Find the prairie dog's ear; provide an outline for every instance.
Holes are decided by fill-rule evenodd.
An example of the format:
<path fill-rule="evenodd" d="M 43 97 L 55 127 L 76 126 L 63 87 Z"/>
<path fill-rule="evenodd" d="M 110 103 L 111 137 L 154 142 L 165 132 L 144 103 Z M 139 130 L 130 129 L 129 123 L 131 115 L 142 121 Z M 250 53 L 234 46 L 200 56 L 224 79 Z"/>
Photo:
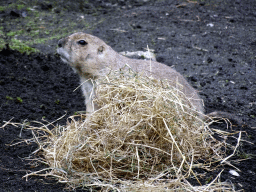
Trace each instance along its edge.
<path fill-rule="evenodd" d="M 104 50 L 105 52 L 105 47 L 104 46 L 100 46 L 98 49 L 98 53 L 97 51 L 98 54 L 103 54 Z"/>

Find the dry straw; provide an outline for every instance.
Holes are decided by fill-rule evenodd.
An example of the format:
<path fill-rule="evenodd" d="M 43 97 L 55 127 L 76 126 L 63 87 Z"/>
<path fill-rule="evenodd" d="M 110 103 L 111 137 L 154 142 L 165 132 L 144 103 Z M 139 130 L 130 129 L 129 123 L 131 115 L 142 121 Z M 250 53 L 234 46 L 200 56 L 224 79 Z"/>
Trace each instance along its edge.
<path fill-rule="evenodd" d="M 183 191 L 234 191 L 230 184 L 220 182 L 219 176 L 208 185 L 201 185 L 193 168 L 208 167 L 211 162 L 221 161 L 224 153 L 225 141 L 218 141 L 213 137 L 213 133 L 202 119 L 203 115 L 196 111 L 189 99 L 180 90 L 181 84 L 174 88 L 167 80 L 160 81 L 134 72 L 127 66 L 119 71 L 113 71 L 108 75 L 97 80 L 94 84 L 96 88 L 96 94 L 94 101 L 100 108 L 85 119 L 75 120 L 75 117 L 70 117 L 66 126 L 56 126 L 50 131 L 47 125 L 37 128 L 33 127 L 34 141 L 38 143 L 39 150 L 43 152 L 44 162 L 48 164 L 49 168 L 28 174 L 24 177 L 32 175 L 53 176 L 61 182 L 67 183 L 72 187 L 99 187 L 105 191 L 113 190 L 120 191 Z M 198 180 L 198 186 L 191 185 L 185 178 L 193 178 Z M 205 164 L 200 164 L 197 160 L 204 160 Z"/>

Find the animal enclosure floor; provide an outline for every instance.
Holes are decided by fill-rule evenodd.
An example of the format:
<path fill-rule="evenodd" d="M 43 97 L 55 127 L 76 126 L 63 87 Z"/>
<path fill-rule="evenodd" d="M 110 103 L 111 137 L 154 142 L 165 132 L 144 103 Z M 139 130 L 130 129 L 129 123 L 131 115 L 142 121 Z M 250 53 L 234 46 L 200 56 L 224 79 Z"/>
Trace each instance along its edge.
<path fill-rule="evenodd" d="M 204 102 L 207 113 L 214 111 L 225 111 L 236 115 L 245 121 L 245 125 L 241 126 L 234 125 L 232 129 L 243 131 L 243 139 L 250 141 L 253 145 L 246 142 L 242 143 L 233 159 L 241 160 L 233 163 L 240 171 L 238 177 L 232 175 L 228 172 L 234 168 L 227 166 L 221 166 L 213 175 L 224 169 L 220 181 L 229 181 L 233 183 L 237 190 L 256 191 L 256 96 L 256 0 L 213 0 L 197 1 L 163 0 L 156 1 L 130 0 L 124 1 L 118 0 L 94 1 L 63 1 L 51 1 L 29 1 L 20 9 L 12 7 L 0 12 L 0 37 L 6 37 L 6 42 L 13 43 L 12 38 L 19 38 L 25 42 L 27 38 L 21 35 L 12 37 L 10 32 L 16 30 L 18 26 L 14 23 L 19 19 L 25 23 L 30 23 L 25 19 L 31 15 L 39 18 L 37 22 L 44 21 L 43 28 L 38 27 L 39 36 L 50 38 L 51 34 L 44 33 L 51 24 L 62 33 L 63 28 L 70 25 L 70 29 L 64 33 L 70 34 L 76 31 L 83 31 L 94 35 L 102 39 L 116 51 L 145 51 L 147 46 L 155 52 L 157 61 L 173 67 L 185 77 L 193 87 L 197 89 Z M 80 89 L 74 91 L 79 85 L 79 79 L 69 66 L 61 62 L 56 54 L 57 36 L 46 43 L 37 43 L 33 45 L 41 53 L 33 53 L 29 55 L 8 49 L 3 49 L 0 54 L 0 127 L 8 121 L 23 123 L 37 121 L 46 123 L 51 122 L 66 114 L 57 124 L 65 124 L 68 116 L 73 114 L 77 111 L 85 111 L 84 100 Z M 27 173 L 47 167 L 27 158 L 38 147 L 34 144 L 24 143 L 17 145 L 11 145 L 25 139 L 33 137 L 31 131 L 21 130 L 21 127 L 7 126 L 0 129 L 0 191 L 20 191 L 24 192 L 45 191 L 59 192 L 64 190 L 65 186 L 51 178 L 29 177 L 27 181 L 21 177 Z M 8 6 L 20 1 L 1 1 L 0 6 Z M 26 11 L 31 8 L 35 9 L 39 12 L 44 13 L 44 17 L 37 16 L 34 12 Z M 32 26 L 25 26 L 18 30 L 34 31 Z M 224 129 L 225 125 L 215 124 L 214 128 Z M 65 22 L 72 20 L 75 24 Z M 209 179 L 212 173 L 207 173 Z M 87 191 L 81 189 L 75 191 Z"/>

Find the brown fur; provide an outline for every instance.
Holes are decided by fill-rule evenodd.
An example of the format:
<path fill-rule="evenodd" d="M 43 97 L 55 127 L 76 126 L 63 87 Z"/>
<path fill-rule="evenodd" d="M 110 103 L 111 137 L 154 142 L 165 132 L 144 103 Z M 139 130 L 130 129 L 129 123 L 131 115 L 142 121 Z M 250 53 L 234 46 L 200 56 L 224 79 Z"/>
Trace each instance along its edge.
<path fill-rule="evenodd" d="M 91 113 L 95 110 L 94 107 L 95 107 L 92 103 L 92 96 L 94 92 L 93 82 L 88 79 L 97 79 L 100 75 L 105 75 L 111 70 L 117 70 L 123 67 L 127 64 L 136 72 L 142 72 L 146 75 L 150 76 L 151 75 L 157 79 L 168 79 L 172 85 L 177 87 L 181 87 L 182 92 L 189 98 L 191 103 L 195 109 L 201 113 L 204 113 L 203 103 L 199 96 L 197 92 L 185 79 L 182 75 L 172 68 L 166 65 L 153 61 L 149 61 L 133 59 L 128 58 L 119 54 L 115 51 L 102 40 L 94 36 L 84 33 L 80 32 L 71 35 L 65 38 L 60 40 L 58 44 L 58 52 L 61 56 L 62 60 L 70 65 L 79 75 L 81 80 L 83 93 L 84 93 L 87 107 L 87 112 Z M 85 46 L 78 42 L 82 40 L 86 42 Z"/>

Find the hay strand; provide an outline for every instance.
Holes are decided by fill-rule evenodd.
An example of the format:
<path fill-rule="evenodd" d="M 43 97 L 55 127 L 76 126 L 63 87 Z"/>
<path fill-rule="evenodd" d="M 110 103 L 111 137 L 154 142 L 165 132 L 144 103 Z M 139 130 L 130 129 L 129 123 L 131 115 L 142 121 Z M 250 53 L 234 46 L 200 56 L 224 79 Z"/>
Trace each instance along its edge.
<path fill-rule="evenodd" d="M 184 93 L 180 89 L 178 84 L 175 88 L 166 80 L 161 81 L 134 72 L 127 66 L 119 71 L 113 71 L 105 77 L 100 78 L 94 82 L 96 95 L 93 102 L 97 104 L 100 108 L 92 114 L 85 120 L 75 120 L 75 117 L 71 117 L 65 126 L 56 126 L 51 130 L 46 127 L 51 124 L 38 128 L 28 127 L 33 130 L 35 141 L 42 151 L 49 168 L 23 176 L 26 177 L 33 175 L 54 176 L 61 182 L 67 183 L 72 187 L 90 187 L 97 186 L 101 187 L 106 191 L 112 190 L 121 191 L 147 191 L 151 188 L 155 191 L 179 189 L 190 191 L 216 191 L 226 189 L 232 191 L 231 185 L 217 181 L 221 174 L 207 186 L 202 186 L 193 167 L 204 166 L 197 161 L 204 160 L 206 165 L 214 161 L 222 161 L 224 153 L 220 148 L 225 147 L 225 143 L 217 140 L 213 137 L 213 133 L 221 134 L 210 130 L 207 123 L 202 120 L 202 114 L 196 110 Z M 192 187 L 186 179 L 192 174 L 200 186 Z"/>

